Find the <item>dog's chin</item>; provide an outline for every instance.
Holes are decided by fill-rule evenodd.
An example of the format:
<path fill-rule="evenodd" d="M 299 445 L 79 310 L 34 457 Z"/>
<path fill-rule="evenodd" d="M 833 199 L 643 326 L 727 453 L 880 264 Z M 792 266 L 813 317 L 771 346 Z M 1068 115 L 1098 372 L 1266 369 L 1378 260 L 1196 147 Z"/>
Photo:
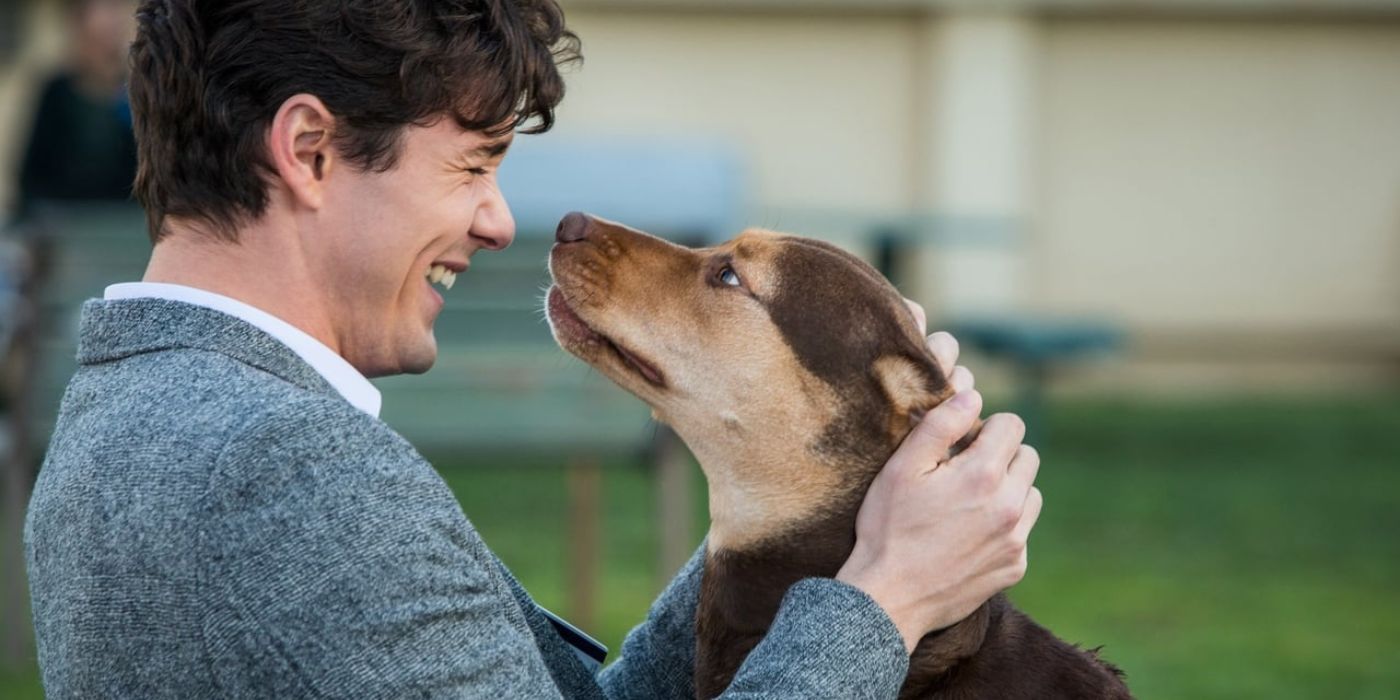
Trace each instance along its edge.
<path fill-rule="evenodd" d="M 620 386 L 641 398 L 648 400 L 667 387 L 665 376 L 655 365 L 599 331 L 580 317 L 568 303 L 562 290 L 556 285 L 549 289 L 546 307 L 546 314 L 555 340 L 562 348 L 591 365 Z"/>

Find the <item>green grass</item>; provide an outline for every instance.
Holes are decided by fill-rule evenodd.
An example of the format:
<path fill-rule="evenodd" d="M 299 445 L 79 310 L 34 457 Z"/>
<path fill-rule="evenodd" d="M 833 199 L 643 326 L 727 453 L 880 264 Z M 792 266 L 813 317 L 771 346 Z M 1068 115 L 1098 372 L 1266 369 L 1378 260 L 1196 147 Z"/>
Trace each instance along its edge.
<path fill-rule="evenodd" d="M 1234 400 L 1206 404 L 1086 400 L 1055 403 L 1049 413 L 1039 485 L 1047 497 L 1045 510 L 1031 542 L 1031 573 L 1011 594 L 1021 607 L 1066 639 L 1089 646 L 1104 645 L 1104 655 L 1125 669 L 1134 692 L 1142 698 L 1389 698 L 1400 696 L 1400 395 L 1367 398 Z M 560 464 L 523 463 L 440 465 L 482 535 L 543 604 L 566 614 L 567 488 Z M 634 464 L 616 464 L 605 470 L 603 569 L 595 633 L 614 650 L 663 582 L 654 567 L 655 516 L 649 476 Z M 40 697 L 31 669 L 0 675 L 0 698 Z M 687 517 L 704 518 L 701 504 Z"/>
<path fill-rule="evenodd" d="M 1093 404 L 1063 407 L 1052 419 L 1053 444 L 1047 447 L 1039 481 L 1048 505 L 1032 541 L 1033 564 L 1027 580 L 1012 593 L 1018 603 L 1064 637 L 1091 645 L 1105 644 L 1105 654 L 1128 670 L 1133 689 L 1147 698 L 1392 698 L 1400 692 L 1400 445 L 1400 400 L 1385 398 L 1368 401 L 1233 402 L 1208 405 Z"/>

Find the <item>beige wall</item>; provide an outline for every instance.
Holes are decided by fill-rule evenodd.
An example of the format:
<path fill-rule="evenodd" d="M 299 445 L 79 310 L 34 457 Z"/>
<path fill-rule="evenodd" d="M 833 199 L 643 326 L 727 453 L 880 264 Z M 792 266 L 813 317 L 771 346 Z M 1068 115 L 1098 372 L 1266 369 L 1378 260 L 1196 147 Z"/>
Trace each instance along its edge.
<path fill-rule="evenodd" d="M 1400 330 L 1400 25 L 1065 20 L 1045 24 L 1040 174 L 1034 257 L 1036 295 L 1047 308 L 1098 309 L 1158 330 L 1203 327 L 1237 331 L 1301 332 L 1319 328 Z"/>
<path fill-rule="evenodd" d="M 762 222 L 772 210 L 809 207 L 905 207 L 913 193 L 910 178 L 918 163 L 909 143 L 915 128 L 916 95 L 910 93 L 914 70 L 911 53 L 918 27 L 897 18 L 841 15 L 650 13 L 577 10 L 570 13 L 570 24 L 584 40 L 585 66 L 571 78 L 557 129 L 562 137 L 581 133 L 714 135 L 735 139 L 753 166 L 755 219 Z"/>

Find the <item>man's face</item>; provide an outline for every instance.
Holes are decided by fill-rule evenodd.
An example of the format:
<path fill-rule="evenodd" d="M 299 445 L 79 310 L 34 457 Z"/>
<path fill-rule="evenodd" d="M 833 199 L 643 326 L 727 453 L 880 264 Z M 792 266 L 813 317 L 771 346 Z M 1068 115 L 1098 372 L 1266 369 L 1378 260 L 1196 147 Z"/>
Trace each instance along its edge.
<path fill-rule="evenodd" d="M 317 212 L 318 228 L 328 232 L 308 258 L 313 261 L 312 279 L 320 281 L 341 355 L 366 376 L 426 372 L 438 354 L 432 327 L 449 292 L 428 278 L 435 264 L 463 273 L 470 257 L 480 249 L 499 250 L 509 245 L 514 235 L 514 221 L 497 184 L 497 171 L 512 135 L 497 137 L 462 130 L 452 119 L 443 119 L 428 127 L 407 126 L 401 136 L 401 153 L 395 167 L 382 173 L 360 171 L 341 159 L 333 177 L 326 177 L 324 203 Z"/>

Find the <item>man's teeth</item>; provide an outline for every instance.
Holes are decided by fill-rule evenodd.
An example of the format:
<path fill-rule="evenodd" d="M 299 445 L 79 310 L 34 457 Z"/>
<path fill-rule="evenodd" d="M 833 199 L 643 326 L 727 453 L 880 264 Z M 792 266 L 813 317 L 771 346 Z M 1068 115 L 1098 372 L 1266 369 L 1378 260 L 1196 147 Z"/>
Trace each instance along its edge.
<path fill-rule="evenodd" d="M 440 284 L 446 289 L 450 290 L 455 283 L 456 273 L 442 265 L 435 264 L 431 267 L 427 277 L 430 282 L 434 284 Z"/>

